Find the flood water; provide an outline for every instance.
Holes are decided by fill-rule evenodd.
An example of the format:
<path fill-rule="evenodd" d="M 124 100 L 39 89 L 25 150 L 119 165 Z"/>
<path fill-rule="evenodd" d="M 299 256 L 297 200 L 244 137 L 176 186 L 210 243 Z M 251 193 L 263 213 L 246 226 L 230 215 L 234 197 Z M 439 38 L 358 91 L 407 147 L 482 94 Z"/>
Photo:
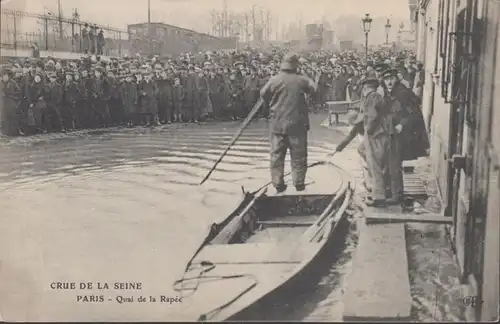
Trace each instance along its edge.
<path fill-rule="evenodd" d="M 199 187 L 199 182 L 217 159 L 239 126 L 239 122 L 209 123 L 202 125 L 173 125 L 155 128 L 116 129 L 68 134 L 46 134 L 38 137 L 14 139 L 0 145 L 0 209 L 2 213 L 0 226 L 5 234 L 0 237 L 0 246 L 3 302 L 0 311 L 3 319 L 52 321 L 79 320 L 175 320 L 175 315 L 182 311 L 182 305 L 164 305 L 156 303 L 121 305 L 114 302 L 98 303 L 75 301 L 78 295 L 102 295 L 114 299 L 117 295 L 150 296 L 158 295 L 175 296 L 171 283 L 181 275 L 186 262 L 205 235 L 210 224 L 225 218 L 239 202 L 242 186 L 253 191 L 269 181 L 267 121 L 259 120 L 252 123 L 205 184 Z M 310 133 L 310 160 L 322 158 L 342 137 L 341 133 L 318 126 L 325 116 L 312 116 L 313 129 Z M 50 287 L 52 282 L 108 282 L 142 282 L 142 291 L 57 290 Z M 321 301 L 317 301 L 313 311 L 298 312 L 293 319 L 301 320 L 332 312 L 329 302 L 321 312 Z M 356 153 L 347 151 L 342 160 L 349 159 L 356 161 Z"/>
<path fill-rule="evenodd" d="M 171 284 L 181 276 L 184 266 L 207 233 L 210 224 L 224 219 L 240 201 L 242 185 L 249 190 L 255 190 L 269 181 L 267 121 L 259 120 L 252 123 L 205 184 L 199 186 L 200 181 L 216 161 L 239 126 L 239 122 L 209 123 L 202 125 L 172 125 L 154 128 L 127 128 L 67 134 L 46 134 L 42 136 L 0 141 L 0 229 L 0 314 L 3 320 L 32 321 L 147 321 L 175 320 L 183 311 L 183 304 L 153 302 L 122 304 L 116 302 L 116 297 L 177 296 Z M 310 281 L 310 287 L 297 294 L 275 302 L 262 312 L 262 319 L 341 321 L 343 283 L 349 271 L 356 244 L 355 230 L 343 237 L 338 239 L 337 249 L 325 258 L 322 268 Z M 319 126 L 324 116 L 312 115 L 309 143 L 310 160 L 317 160 L 333 150 L 347 129 L 331 130 Z M 361 174 L 356 150 L 353 146 L 334 158 L 339 165 L 356 176 Z M 114 290 L 112 284 L 123 282 L 141 283 L 141 290 Z M 76 289 L 53 289 L 55 283 L 64 283 L 61 288 L 76 284 Z M 80 289 L 79 284 L 93 282 L 93 289 Z M 111 289 L 98 289 L 103 287 L 107 282 Z M 105 302 L 98 302 L 101 295 Z"/>

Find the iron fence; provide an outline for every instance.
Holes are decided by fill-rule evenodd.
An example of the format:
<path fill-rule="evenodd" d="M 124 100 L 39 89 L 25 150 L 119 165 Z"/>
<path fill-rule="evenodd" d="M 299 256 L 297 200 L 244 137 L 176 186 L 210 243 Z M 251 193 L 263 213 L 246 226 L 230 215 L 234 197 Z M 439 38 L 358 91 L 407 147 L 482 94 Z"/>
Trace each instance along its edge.
<path fill-rule="evenodd" d="M 36 14 L 2 8 L 1 15 L 0 44 L 2 48 L 18 50 L 22 49 L 29 50 L 34 45 L 41 51 L 49 51 L 96 54 L 108 56 L 118 56 L 138 54 L 145 55 L 173 55 L 185 52 L 195 52 L 211 50 L 235 49 L 234 40 L 221 39 L 194 32 L 187 32 L 183 28 L 172 26 L 173 34 L 150 37 L 144 34 L 138 35 L 127 31 L 83 21 L 77 16 L 71 18 L 57 17 L 51 14 Z M 103 37 L 98 36 L 101 29 Z"/>
<path fill-rule="evenodd" d="M 95 24 L 81 20 L 77 17 L 71 18 L 56 17 L 50 14 L 35 14 L 19 11 L 6 9 L 2 9 L 1 16 L 0 43 L 2 48 L 11 49 L 30 49 L 34 44 L 41 50 L 80 53 L 85 53 L 98 54 L 112 56 L 120 56 L 127 53 L 128 34 L 127 31 Z M 98 36 L 101 29 L 103 37 Z"/>

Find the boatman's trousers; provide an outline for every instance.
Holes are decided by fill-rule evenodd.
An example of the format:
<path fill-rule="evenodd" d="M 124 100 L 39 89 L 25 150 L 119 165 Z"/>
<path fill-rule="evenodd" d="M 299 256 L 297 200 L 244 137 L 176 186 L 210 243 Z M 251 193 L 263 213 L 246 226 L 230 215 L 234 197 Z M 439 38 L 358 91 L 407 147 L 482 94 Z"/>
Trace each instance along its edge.
<path fill-rule="evenodd" d="M 287 134 L 270 133 L 270 142 L 271 146 L 270 150 L 271 170 L 271 174 L 272 182 L 275 188 L 280 188 L 284 187 L 284 166 L 286 154 L 288 149 L 290 150 L 292 177 L 294 186 L 300 186 L 304 185 L 307 168 L 307 131 L 305 131 L 300 133 L 291 135 Z"/>

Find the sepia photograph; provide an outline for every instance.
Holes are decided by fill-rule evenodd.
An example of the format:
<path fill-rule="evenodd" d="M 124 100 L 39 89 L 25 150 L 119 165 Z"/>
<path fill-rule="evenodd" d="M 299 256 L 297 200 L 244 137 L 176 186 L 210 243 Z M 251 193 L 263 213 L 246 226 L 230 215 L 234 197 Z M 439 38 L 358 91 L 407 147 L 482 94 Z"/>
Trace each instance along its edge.
<path fill-rule="evenodd" d="M 500 0 L 0 0 L 0 321 L 5 323 L 138 322 L 239 322 L 262 321 L 293 322 L 498 322 L 500 299 L 500 126 L 500 70 Z"/>

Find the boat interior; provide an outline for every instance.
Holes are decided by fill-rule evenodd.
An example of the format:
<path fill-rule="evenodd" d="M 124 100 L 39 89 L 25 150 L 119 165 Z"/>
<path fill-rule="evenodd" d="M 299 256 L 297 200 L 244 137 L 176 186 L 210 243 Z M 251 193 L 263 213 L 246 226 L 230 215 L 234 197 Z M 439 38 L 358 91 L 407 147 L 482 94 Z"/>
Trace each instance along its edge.
<path fill-rule="evenodd" d="M 235 265 L 240 264 L 254 265 L 271 264 L 279 264 L 291 266 L 302 262 L 307 254 L 316 250 L 321 241 L 321 225 L 314 226 L 319 223 L 325 224 L 327 218 L 336 212 L 341 199 L 335 199 L 335 194 L 327 195 L 296 195 L 268 196 L 263 191 L 255 195 L 247 194 L 237 209 L 221 223 L 213 225 L 207 243 L 195 257 L 192 263 L 193 270 L 197 268 L 199 264 Z M 305 237 L 305 231 L 309 232 L 308 239 L 301 244 L 301 237 Z"/>
<path fill-rule="evenodd" d="M 216 225 L 219 229 L 214 229 L 214 236 L 209 242 L 210 245 L 224 244 L 233 244 L 279 242 L 285 241 L 289 239 L 296 239 L 319 220 L 321 216 L 333 209 L 334 194 L 328 195 L 283 195 L 269 196 L 264 193 L 260 195 L 246 197 L 234 213 L 223 222 Z"/>

